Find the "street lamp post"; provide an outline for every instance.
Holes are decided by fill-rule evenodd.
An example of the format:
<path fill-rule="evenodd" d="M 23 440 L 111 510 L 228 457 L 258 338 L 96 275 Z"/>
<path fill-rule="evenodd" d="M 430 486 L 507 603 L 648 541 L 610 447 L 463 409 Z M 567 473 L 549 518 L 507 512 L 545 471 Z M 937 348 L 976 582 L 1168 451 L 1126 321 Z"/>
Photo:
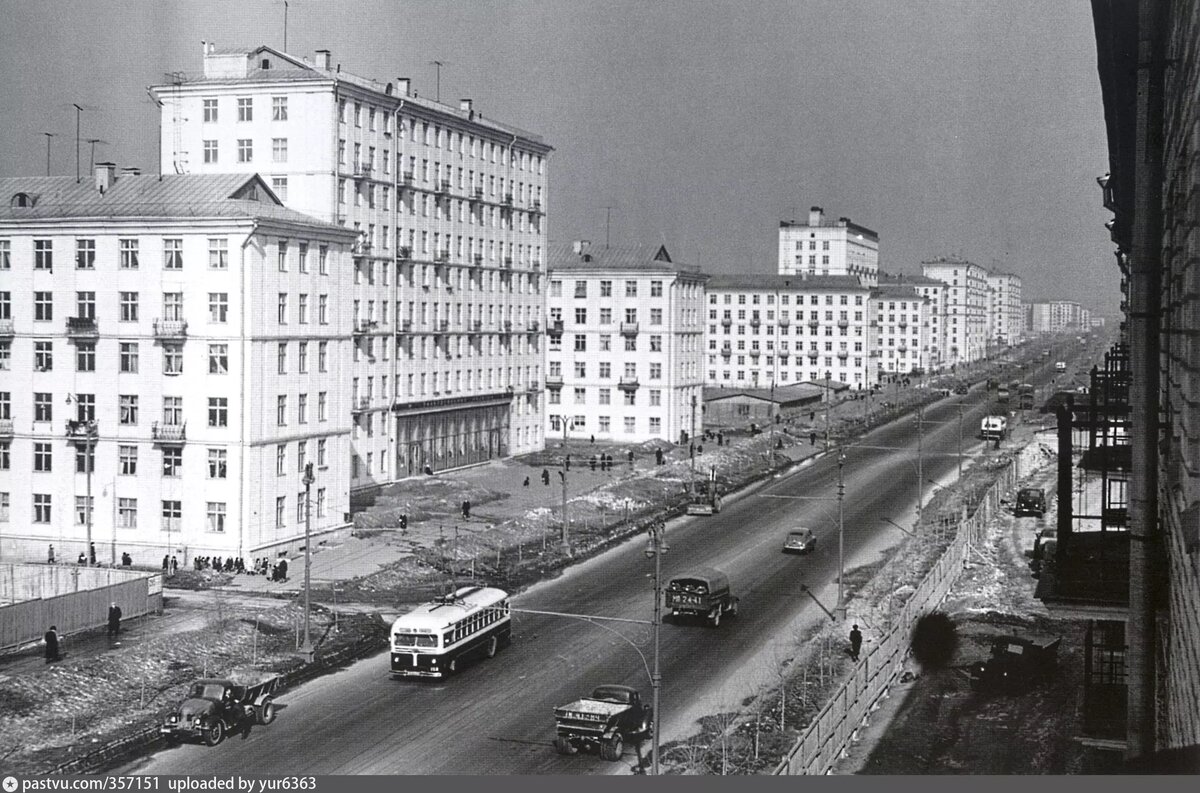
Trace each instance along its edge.
<path fill-rule="evenodd" d="M 845 451 L 840 451 L 838 462 L 838 488 L 837 492 L 838 512 L 838 554 L 839 562 L 838 585 L 838 598 L 835 613 L 843 622 L 846 618 L 846 605 L 844 595 L 844 497 L 845 490 L 844 479 Z"/>
<path fill-rule="evenodd" d="M 660 648 L 660 629 L 662 618 L 661 556 L 669 551 L 665 536 L 665 524 L 660 521 L 650 526 L 646 555 L 654 559 L 654 602 L 652 630 L 654 650 L 653 669 L 651 674 L 652 702 L 654 725 L 652 732 L 652 775 L 660 775 L 659 752 L 659 734 L 663 721 L 660 710 L 661 675 L 659 666 Z"/>
<path fill-rule="evenodd" d="M 304 590 L 304 643 L 300 651 L 311 664 L 314 656 L 314 651 L 311 643 L 310 624 L 310 581 L 311 559 L 311 487 L 315 480 L 312 463 L 307 463 L 302 481 L 305 487 L 305 567 Z"/>
<path fill-rule="evenodd" d="M 830 446 L 830 413 L 832 405 L 832 391 L 831 372 L 827 370 L 825 374 L 826 399 L 825 418 L 825 451 L 828 451 Z"/>
<path fill-rule="evenodd" d="M 961 481 L 963 470 L 963 405 L 960 401 L 958 404 L 958 477 Z"/>
<path fill-rule="evenodd" d="M 86 550 L 87 567 L 95 564 L 92 539 L 93 521 L 92 496 L 93 450 L 98 434 L 98 427 L 94 418 L 86 419 L 68 420 L 68 434 L 75 440 L 83 439 L 85 446 L 85 454 L 86 500 L 85 504 Z M 66 400 L 69 405 L 72 401 L 72 397 L 68 395 Z M 84 414 L 81 409 L 80 415 Z"/>
<path fill-rule="evenodd" d="M 918 524 L 921 518 L 923 495 L 923 406 L 918 404 L 917 413 L 918 445 L 917 466 L 918 498 L 916 508 L 916 513 Z"/>
<path fill-rule="evenodd" d="M 695 470 L 695 447 L 697 431 L 696 430 L 696 418 L 697 396 L 691 395 L 691 420 L 689 436 L 690 460 L 690 467 L 693 474 Z"/>

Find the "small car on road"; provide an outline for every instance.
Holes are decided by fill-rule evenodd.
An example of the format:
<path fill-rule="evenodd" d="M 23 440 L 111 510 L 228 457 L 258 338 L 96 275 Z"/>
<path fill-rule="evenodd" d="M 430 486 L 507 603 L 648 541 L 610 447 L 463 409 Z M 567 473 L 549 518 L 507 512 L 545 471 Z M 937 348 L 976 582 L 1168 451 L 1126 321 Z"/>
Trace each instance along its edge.
<path fill-rule="evenodd" d="M 1043 517 L 1046 510 L 1045 494 L 1043 488 L 1022 488 L 1018 492 L 1014 508 L 1014 517 L 1029 516 Z"/>
<path fill-rule="evenodd" d="M 815 549 L 816 543 L 816 536 L 810 528 L 800 527 L 789 532 L 786 538 L 782 549 L 784 553 L 810 553 Z"/>

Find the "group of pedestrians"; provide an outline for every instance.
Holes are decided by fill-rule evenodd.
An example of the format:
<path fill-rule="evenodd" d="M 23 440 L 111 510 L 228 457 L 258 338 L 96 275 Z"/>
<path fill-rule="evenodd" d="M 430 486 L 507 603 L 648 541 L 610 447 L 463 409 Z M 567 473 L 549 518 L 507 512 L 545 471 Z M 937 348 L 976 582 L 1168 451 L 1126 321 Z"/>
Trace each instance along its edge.
<path fill-rule="evenodd" d="M 51 625 L 43 636 L 45 662 L 49 664 L 62 660 L 65 654 L 61 651 L 61 641 L 56 625 Z M 116 640 L 119 636 L 121 629 L 122 610 L 115 601 L 110 604 L 107 615 L 107 637 L 111 640 Z"/>
<path fill-rule="evenodd" d="M 269 576 L 270 580 L 274 582 L 286 581 L 287 577 L 288 563 L 286 559 L 281 559 L 274 564 L 269 557 L 261 557 L 254 560 L 253 566 L 247 571 L 252 575 L 260 575 Z"/>
<path fill-rule="evenodd" d="M 247 572 L 242 557 L 198 556 L 193 559 L 193 567 L 197 572 L 212 568 L 215 572 L 238 573 Z"/>

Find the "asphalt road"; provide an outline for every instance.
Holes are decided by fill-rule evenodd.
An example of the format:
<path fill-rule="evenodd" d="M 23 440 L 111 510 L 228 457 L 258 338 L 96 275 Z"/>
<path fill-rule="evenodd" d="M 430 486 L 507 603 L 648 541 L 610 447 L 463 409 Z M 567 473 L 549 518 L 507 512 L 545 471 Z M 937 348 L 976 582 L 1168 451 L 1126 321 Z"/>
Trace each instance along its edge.
<path fill-rule="evenodd" d="M 218 748 L 189 745 L 168 749 L 124 769 L 123 773 L 188 774 L 243 771 L 261 774 L 470 774 L 605 773 L 614 767 L 593 755 L 560 756 L 553 750 L 553 708 L 579 697 L 600 683 L 622 683 L 650 693 L 643 661 L 628 643 L 596 625 L 566 618 L 516 614 L 513 645 L 494 658 L 474 664 L 447 681 L 394 681 L 388 673 L 388 655 L 383 653 L 285 694 L 276 723 L 230 738 Z M 672 713 L 740 667 L 803 611 L 817 608 L 798 588 L 804 582 L 815 590 L 835 580 L 838 566 L 836 502 L 763 497 L 767 495 L 834 498 L 837 478 L 836 454 L 828 454 L 749 496 L 727 503 L 719 515 L 682 521 L 669 531 L 670 552 L 663 558 L 664 578 L 701 564 L 725 569 L 741 602 L 740 615 L 712 629 L 702 625 L 664 625 L 661 632 L 662 700 L 669 732 Z M 871 432 L 857 443 L 877 448 L 851 448 L 846 452 L 845 551 L 847 560 L 882 533 L 896 533 L 882 518 L 902 521 L 916 501 L 916 421 L 910 416 Z M 514 607 L 649 619 L 652 609 L 651 561 L 645 557 L 643 541 L 631 541 L 515 598 Z M 945 398 L 925 410 L 923 477 L 937 481 L 957 466 L 959 401 L 964 402 L 964 442 L 978 450 L 974 435 L 990 395 L 979 385 L 968 396 Z M 790 557 L 779 552 L 785 532 L 797 523 L 813 528 L 819 541 L 812 555 Z M 617 626 L 651 655 L 648 626 Z M 636 762 L 633 748 L 627 748 L 622 768 Z M 1030 381 L 1045 382 L 1052 373 L 1044 372 Z"/>

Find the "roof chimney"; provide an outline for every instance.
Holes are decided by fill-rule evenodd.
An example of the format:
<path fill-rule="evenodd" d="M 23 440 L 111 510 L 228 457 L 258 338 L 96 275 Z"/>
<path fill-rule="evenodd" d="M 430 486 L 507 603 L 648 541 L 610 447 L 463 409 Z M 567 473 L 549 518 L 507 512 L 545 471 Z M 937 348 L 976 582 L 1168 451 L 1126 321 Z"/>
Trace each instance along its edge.
<path fill-rule="evenodd" d="M 117 178 L 117 169 L 115 164 L 110 162 L 102 162 L 95 165 L 95 185 L 99 192 L 103 194 L 114 185 Z"/>
<path fill-rule="evenodd" d="M 121 175 L 137 176 L 141 176 L 141 167 L 125 167 L 121 169 Z"/>
<path fill-rule="evenodd" d="M 590 248 L 590 241 L 586 240 L 578 240 L 573 243 L 573 249 L 576 254 L 582 257 L 586 255 Z"/>
<path fill-rule="evenodd" d="M 468 98 L 464 99 L 461 99 L 459 104 L 460 110 L 467 113 L 469 117 L 473 117 L 473 100 Z"/>
<path fill-rule="evenodd" d="M 207 40 L 202 40 L 201 45 L 202 43 L 202 56 L 206 56 L 209 52 L 209 48 Z"/>
<path fill-rule="evenodd" d="M 316 50 L 316 64 L 320 69 L 329 70 L 331 67 L 331 51 L 327 49 Z"/>
<path fill-rule="evenodd" d="M 851 223 L 851 219 L 845 216 L 839 217 L 839 223 L 842 225 L 848 225 Z"/>
<path fill-rule="evenodd" d="M 811 227 L 817 227 L 822 224 L 823 216 L 823 208 L 819 206 L 812 206 L 810 209 L 808 225 Z"/>
<path fill-rule="evenodd" d="M 411 79 L 406 77 L 399 77 L 396 81 L 396 88 L 398 95 L 404 96 L 406 97 L 411 95 L 410 91 Z"/>

